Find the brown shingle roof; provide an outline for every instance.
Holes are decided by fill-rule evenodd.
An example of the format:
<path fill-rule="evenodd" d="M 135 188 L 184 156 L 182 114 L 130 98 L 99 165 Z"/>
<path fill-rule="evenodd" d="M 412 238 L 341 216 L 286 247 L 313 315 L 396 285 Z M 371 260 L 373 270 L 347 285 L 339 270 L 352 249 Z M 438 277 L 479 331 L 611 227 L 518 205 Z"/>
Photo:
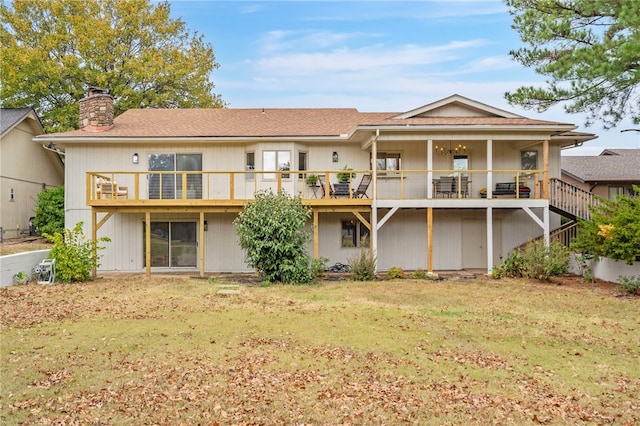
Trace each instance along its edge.
<path fill-rule="evenodd" d="M 566 156 L 561 158 L 561 167 L 563 172 L 567 173 L 584 182 L 623 181 L 640 181 L 640 149 L 609 149 L 599 156 Z M 607 152 L 615 154 L 613 155 L 602 155 Z"/>
<path fill-rule="evenodd" d="M 270 109 L 136 109 L 128 110 L 114 120 L 115 127 L 105 132 L 93 133 L 80 130 L 59 133 L 47 136 L 58 138 L 97 137 L 238 137 L 310 136 L 338 136 L 352 133 L 357 126 L 409 126 L 413 125 L 436 126 L 572 126 L 565 123 L 530 119 L 522 117 L 513 118 L 497 117 L 427 117 L 400 119 L 391 118 L 399 113 L 362 113 L 355 109 L 342 108 L 288 109 Z"/>

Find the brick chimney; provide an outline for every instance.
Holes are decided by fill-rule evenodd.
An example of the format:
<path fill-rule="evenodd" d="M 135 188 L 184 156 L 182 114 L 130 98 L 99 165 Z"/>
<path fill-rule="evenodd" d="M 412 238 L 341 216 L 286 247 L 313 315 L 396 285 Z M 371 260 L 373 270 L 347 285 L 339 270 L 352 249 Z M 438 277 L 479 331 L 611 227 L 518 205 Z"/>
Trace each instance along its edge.
<path fill-rule="evenodd" d="M 113 121 L 114 117 L 114 99 L 106 90 L 92 86 L 89 90 L 88 96 L 79 101 L 79 108 L 80 112 L 79 125 L 80 129 L 89 132 L 101 132 L 109 130 L 114 127 Z"/>

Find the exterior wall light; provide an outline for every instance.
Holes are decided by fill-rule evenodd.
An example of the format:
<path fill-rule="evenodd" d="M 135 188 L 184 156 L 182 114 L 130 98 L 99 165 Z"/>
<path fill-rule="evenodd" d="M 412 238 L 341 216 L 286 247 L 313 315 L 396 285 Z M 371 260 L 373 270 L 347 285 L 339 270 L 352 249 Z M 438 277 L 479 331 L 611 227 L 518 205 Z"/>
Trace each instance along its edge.
<path fill-rule="evenodd" d="M 208 223 L 205 219 L 204 224 L 204 231 L 208 231 Z"/>
<path fill-rule="evenodd" d="M 139 162 L 139 157 L 138 153 L 134 153 L 132 157 L 132 163 L 134 164 L 138 164 Z"/>
<path fill-rule="evenodd" d="M 332 154 L 332 161 L 335 163 L 339 161 L 339 157 L 337 152 L 335 150 Z"/>

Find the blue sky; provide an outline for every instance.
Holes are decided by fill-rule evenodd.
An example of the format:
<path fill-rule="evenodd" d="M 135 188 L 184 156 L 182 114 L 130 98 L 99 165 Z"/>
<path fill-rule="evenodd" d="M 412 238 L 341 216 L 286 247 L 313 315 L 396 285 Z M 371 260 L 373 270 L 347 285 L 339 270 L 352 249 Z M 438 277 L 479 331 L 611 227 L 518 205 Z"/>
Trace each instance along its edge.
<path fill-rule="evenodd" d="M 541 114 L 510 106 L 504 99 L 504 93 L 523 85 L 543 83 L 545 79 L 511 60 L 508 51 L 522 46 L 517 32 L 511 28 L 512 19 L 502 1 L 431 1 L 257 1 L 171 0 L 172 17 L 184 20 L 189 29 L 198 31 L 213 46 L 219 67 L 212 75 L 217 91 L 230 108 L 295 107 L 352 107 L 364 112 L 375 111 L 399 112 L 409 110 L 453 94 L 457 94 L 530 117 L 573 123 L 580 126 L 578 130 L 597 134 L 599 138 L 564 154 L 585 155 L 597 154 L 607 147 L 640 148 L 640 132 L 619 133 L 619 129 L 634 128 L 629 119 L 614 129 L 605 132 L 600 122 L 584 128 L 584 115 L 567 114 L 559 107 Z"/>

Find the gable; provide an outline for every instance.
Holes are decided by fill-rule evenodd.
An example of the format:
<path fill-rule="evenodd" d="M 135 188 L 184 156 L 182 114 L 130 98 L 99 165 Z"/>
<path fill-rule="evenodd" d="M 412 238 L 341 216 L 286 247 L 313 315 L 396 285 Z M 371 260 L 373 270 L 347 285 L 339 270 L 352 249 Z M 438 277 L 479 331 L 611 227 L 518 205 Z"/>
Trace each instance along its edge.
<path fill-rule="evenodd" d="M 392 118 L 398 119 L 417 118 L 446 117 L 471 117 L 494 118 L 523 118 L 516 114 L 475 101 L 456 94 L 435 102 L 417 108 L 398 115 Z"/>

